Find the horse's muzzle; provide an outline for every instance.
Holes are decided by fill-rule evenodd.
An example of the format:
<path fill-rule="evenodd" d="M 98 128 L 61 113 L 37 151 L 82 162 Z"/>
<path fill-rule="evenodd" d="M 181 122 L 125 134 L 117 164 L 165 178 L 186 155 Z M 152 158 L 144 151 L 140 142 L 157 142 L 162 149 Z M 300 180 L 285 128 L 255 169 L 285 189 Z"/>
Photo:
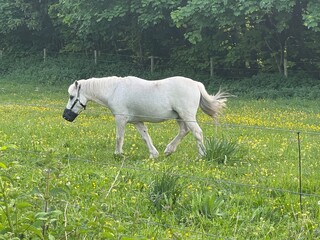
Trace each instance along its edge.
<path fill-rule="evenodd" d="M 70 122 L 74 122 L 73 121 L 78 115 L 79 114 L 75 113 L 71 110 L 66 108 L 63 113 L 63 115 L 62 115 L 64 119 Z"/>

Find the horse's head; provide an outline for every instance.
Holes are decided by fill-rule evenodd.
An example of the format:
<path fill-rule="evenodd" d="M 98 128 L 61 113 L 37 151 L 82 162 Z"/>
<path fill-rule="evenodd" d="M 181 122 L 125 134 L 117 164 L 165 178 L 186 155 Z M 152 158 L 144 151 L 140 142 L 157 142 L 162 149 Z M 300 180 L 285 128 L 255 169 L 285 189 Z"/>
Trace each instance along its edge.
<path fill-rule="evenodd" d="M 65 109 L 63 113 L 63 118 L 68 121 L 72 122 L 79 114 L 80 112 L 86 108 L 87 98 L 83 95 L 85 94 L 81 94 L 81 85 L 77 82 L 79 81 L 75 81 L 69 88 L 68 90 L 69 96 L 69 100 Z"/>

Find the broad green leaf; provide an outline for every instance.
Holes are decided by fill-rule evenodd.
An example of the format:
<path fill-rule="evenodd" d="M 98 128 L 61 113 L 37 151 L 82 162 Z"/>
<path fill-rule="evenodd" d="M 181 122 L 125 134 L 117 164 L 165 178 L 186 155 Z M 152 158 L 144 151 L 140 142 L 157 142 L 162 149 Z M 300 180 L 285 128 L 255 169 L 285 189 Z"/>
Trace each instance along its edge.
<path fill-rule="evenodd" d="M 7 169 L 7 167 L 4 163 L 0 162 L 0 168 Z"/>
<path fill-rule="evenodd" d="M 16 204 L 16 208 L 21 209 L 28 208 L 33 206 L 31 203 L 27 202 L 17 202 Z"/>

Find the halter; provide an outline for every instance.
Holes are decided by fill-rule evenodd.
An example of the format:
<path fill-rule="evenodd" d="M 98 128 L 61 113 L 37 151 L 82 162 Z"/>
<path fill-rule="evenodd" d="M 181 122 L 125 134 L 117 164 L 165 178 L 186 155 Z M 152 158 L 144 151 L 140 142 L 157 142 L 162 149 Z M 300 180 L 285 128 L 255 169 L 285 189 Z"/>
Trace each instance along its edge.
<path fill-rule="evenodd" d="M 86 109 L 86 105 L 82 103 L 81 102 L 79 98 L 80 98 L 80 90 L 81 86 L 79 86 L 77 94 L 77 98 L 76 99 L 72 105 L 70 109 L 71 111 L 73 108 L 77 103 L 78 101 L 80 105 L 82 108 L 83 106 L 84 111 Z"/>
<path fill-rule="evenodd" d="M 82 106 L 84 110 L 86 109 L 86 105 L 80 102 L 79 97 L 74 101 L 74 102 L 71 107 L 70 110 L 72 110 L 74 106 L 75 106 L 78 101 L 81 107 Z"/>

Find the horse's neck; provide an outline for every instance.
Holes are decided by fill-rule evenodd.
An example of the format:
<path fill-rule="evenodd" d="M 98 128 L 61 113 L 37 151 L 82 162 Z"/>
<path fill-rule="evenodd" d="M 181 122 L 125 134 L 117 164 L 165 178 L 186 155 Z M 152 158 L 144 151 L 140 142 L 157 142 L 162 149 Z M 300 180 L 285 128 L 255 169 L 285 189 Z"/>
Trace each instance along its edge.
<path fill-rule="evenodd" d="M 107 105 L 109 97 L 112 93 L 115 87 L 116 79 L 110 79 L 112 78 L 104 80 L 98 79 L 91 79 L 86 81 L 86 84 L 85 89 L 87 97 L 92 101 L 96 102 L 103 105 Z"/>

